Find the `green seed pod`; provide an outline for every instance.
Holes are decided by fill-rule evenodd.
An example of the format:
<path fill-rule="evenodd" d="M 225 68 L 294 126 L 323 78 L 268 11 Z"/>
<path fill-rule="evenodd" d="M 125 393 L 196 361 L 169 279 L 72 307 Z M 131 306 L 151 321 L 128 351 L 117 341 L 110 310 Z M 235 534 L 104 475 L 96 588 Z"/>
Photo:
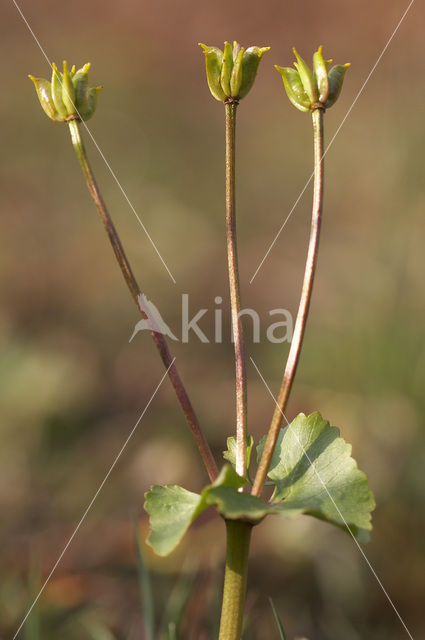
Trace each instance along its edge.
<path fill-rule="evenodd" d="M 241 46 L 237 41 L 233 41 L 233 61 L 235 61 L 242 47 Z"/>
<path fill-rule="evenodd" d="M 255 46 L 250 47 L 244 52 L 242 60 L 242 82 L 239 91 L 238 98 L 242 98 L 246 96 L 253 86 L 261 59 L 265 52 L 270 51 L 270 47 L 264 47 L 260 48 Z"/>
<path fill-rule="evenodd" d="M 313 72 L 315 84 L 317 88 L 319 96 L 318 97 L 319 102 L 324 104 L 328 98 L 329 90 L 329 84 L 327 67 L 326 63 L 323 58 L 322 51 L 322 46 L 320 46 L 317 51 L 313 55 Z"/>
<path fill-rule="evenodd" d="M 63 83 L 62 74 L 59 72 L 55 63 L 52 63 L 52 73 L 51 86 L 52 98 L 57 112 L 65 121 L 68 116 L 68 112 L 63 102 L 62 94 L 63 88 Z"/>
<path fill-rule="evenodd" d="M 299 73 L 301 81 L 303 85 L 305 91 L 310 100 L 311 104 L 317 103 L 318 97 L 318 91 L 315 83 L 313 74 L 311 70 L 306 63 L 298 54 L 294 47 L 293 51 L 297 61 L 295 65 Z"/>
<path fill-rule="evenodd" d="M 90 68 L 90 64 L 88 62 L 84 67 L 80 69 L 73 75 L 72 80 L 73 85 L 75 90 L 75 103 L 77 107 L 78 111 L 80 111 L 80 108 L 85 102 L 88 98 L 88 72 Z"/>
<path fill-rule="evenodd" d="M 62 100 L 65 107 L 67 111 L 68 117 L 76 115 L 75 94 L 75 90 L 74 85 L 72 81 L 71 75 L 68 69 L 67 62 L 65 61 L 63 62 L 62 85 Z"/>
<path fill-rule="evenodd" d="M 271 48 L 250 47 L 245 50 L 235 40 L 232 45 L 225 41 L 224 54 L 220 49 L 200 44 L 204 51 L 206 59 L 206 68 L 208 85 L 214 98 L 223 102 L 230 100 L 237 101 L 245 96 L 253 86 L 262 55 Z"/>
<path fill-rule="evenodd" d="M 345 73 L 350 64 L 338 65 L 327 71 L 333 59 L 324 60 L 321 45 L 313 56 L 313 73 L 294 48 L 293 50 L 297 60 L 294 64 L 296 69 L 274 65 L 282 77 L 286 92 L 291 103 L 300 110 L 306 112 L 319 108 L 323 109 L 331 106 L 336 102 L 341 90 Z"/>
<path fill-rule="evenodd" d="M 351 63 L 347 63 L 343 65 L 336 65 L 330 69 L 328 74 L 329 80 L 329 92 L 327 100 L 324 104 L 325 108 L 329 108 L 335 103 L 339 96 L 341 91 L 346 70 L 347 70 Z"/>
<path fill-rule="evenodd" d="M 232 46 L 229 42 L 225 42 L 224 47 L 222 66 L 220 78 L 220 83 L 223 91 L 226 96 L 230 96 L 231 94 L 230 82 L 233 66 L 233 50 Z"/>
<path fill-rule="evenodd" d="M 89 88 L 88 83 L 88 73 L 91 67 L 90 63 L 87 63 L 73 75 L 72 80 L 75 91 L 75 104 L 79 115 L 82 120 L 87 120 L 93 115 L 97 104 L 97 94 L 103 87 Z"/>
<path fill-rule="evenodd" d="M 49 81 L 42 78 L 36 78 L 30 74 L 29 77 L 35 85 L 36 91 L 41 105 L 48 117 L 55 121 L 59 121 L 60 117 L 56 110 L 52 97 L 51 84 Z"/>
<path fill-rule="evenodd" d="M 230 81 L 230 90 L 231 96 L 236 98 L 239 94 L 242 81 L 242 61 L 245 49 L 239 47 L 237 55 L 234 61 L 232 73 Z M 235 47 L 233 51 L 235 52 Z"/>
<path fill-rule="evenodd" d="M 30 77 L 35 86 L 39 100 L 45 113 L 54 121 L 62 122 L 74 119 L 86 120 L 92 116 L 95 110 L 97 102 L 97 95 L 101 87 L 93 88 L 88 88 L 88 72 L 90 68 L 90 64 L 85 65 L 77 71 L 75 65 L 69 70 L 66 62 L 63 62 L 63 73 L 59 72 L 55 64 L 52 65 L 52 77 L 51 82 L 45 79 Z"/>
<path fill-rule="evenodd" d="M 289 67 L 280 67 L 275 64 L 275 67 L 282 77 L 283 82 L 288 98 L 295 107 L 304 112 L 310 111 L 311 105 L 310 100 L 305 91 L 298 71 Z"/>
<path fill-rule="evenodd" d="M 210 91 L 214 98 L 219 101 L 224 101 L 226 98 L 220 83 L 220 78 L 223 59 L 223 52 L 219 49 L 215 47 L 212 47 L 199 43 L 205 53 L 206 67 L 207 80 Z"/>
<path fill-rule="evenodd" d="M 78 110 L 81 119 L 85 121 L 92 117 L 96 109 L 97 103 L 97 96 L 99 92 L 102 88 L 101 86 L 89 89 L 87 97 L 85 101 Z"/>

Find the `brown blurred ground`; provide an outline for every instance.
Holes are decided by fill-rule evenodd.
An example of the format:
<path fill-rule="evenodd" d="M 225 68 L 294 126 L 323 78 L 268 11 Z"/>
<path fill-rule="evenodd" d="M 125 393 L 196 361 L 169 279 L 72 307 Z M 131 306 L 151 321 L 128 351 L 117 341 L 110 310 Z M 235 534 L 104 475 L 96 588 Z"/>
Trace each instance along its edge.
<path fill-rule="evenodd" d="M 223 112 L 207 91 L 199 41 L 220 45 L 225 39 L 273 47 L 265 59 L 253 93 L 240 105 L 238 132 L 238 198 L 241 274 L 244 306 L 257 309 L 266 324 L 270 308 L 296 309 L 308 234 L 311 193 L 308 189 L 252 285 L 248 282 L 311 172 L 311 135 L 309 119 L 290 107 L 272 64 L 291 65 L 293 44 L 307 57 L 320 42 L 336 62 L 352 61 L 340 102 L 326 115 L 326 137 L 329 142 L 404 11 L 408 2 L 214 2 L 74 2 L 70 5 L 22 0 L 21 8 L 51 60 L 92 64 L 92 83 L 105 85 L 90 128 L 178 282 L 173 284 L 92 144 L 87 143 L 91 160 L 144 292 L 155 302 L 172 328 L 179 330 L 181 293 L 190 293 L 190 307 L 211 310 L 202 326 L 211 335 L 215 295 L 227 299 L 223 227 Z M 138 319 L 90 201 L 63 126 L 51 124 L 40 109 L 27 74 L 49 76 L 48 66 L 12 3 L 5 0 L 0 26 L 3 91 L 0 99 L 2 146 L 1 168 L 0 457 L 0 505 L 3 516 L 0 537 L 0 637 L 12 637 L 29 604 L 28 576 L 35 557 L 39 557 L 46 576 L 163 374 L 148 334 L 127 342 Z M 377 496 L 373 538 L 364 550 L 415 638 L 423 628 L 424 556 L 424 393 L 425 373 L 423 277 L 424 149 L 423 6 L 415 3 L 327 155 L 325 215 L 318 275 L 308 334 L 288 415 L 317 409 L 343 432 Z M 132 539 L 132 518 L 139 513 L 145 492 L 151 483 L 179 483 L 196 492 L 206 480 L 168 382 L 161 389 L 40 602 L 41 615 L 49 620 L 42 639 L 83 637 L 81 616 L 93 615 L 113 630 L 116 638 L 143 638 Z M 277 637 L 266 597 L 271 596 L 282 617 L 289 638 L 304 635 L 313 640 L 375 640 L 408 637 L 351 539 L 307 517 L 295 522 L 272 520 L 255 532 L 248 599 L 249 619 L 248 639 Z M 194 338 L 189 344 L 172 344 L 192 399 L 219 458 L 233 422 L 233 371 L 231 343 L 203 345 Z M 165 561 L 148 554 L 159 611 L 188 553 L 199 566 L 202 599 L 189 606 L 181 637 L 208 637 L 211 594 L 219 583 L 224 540 L 220 522 L 211 515 L 195 527 L 179 550 Z M 249 370 L 251 432 L 258 439 L 264 431 L 274 406 L 253 368 Z M 274 391 L 278 388 L 286 346 L 248 343 L 248 348 Z"/>

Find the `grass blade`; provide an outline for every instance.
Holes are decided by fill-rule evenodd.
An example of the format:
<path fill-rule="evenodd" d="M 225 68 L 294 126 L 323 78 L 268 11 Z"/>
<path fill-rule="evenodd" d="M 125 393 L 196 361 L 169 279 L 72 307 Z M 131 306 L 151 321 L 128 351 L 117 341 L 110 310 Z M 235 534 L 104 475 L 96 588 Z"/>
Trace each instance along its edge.
<path fill-rule="evenodd" d="M 29 570 L 28 581 L 30 600 L 33 601 L 39 591 L 41 584 L 41 565 L 38 553 L 32 556 Z M 33 608 L 25 624 L 25 640 L 41 640 L 40 625 L 40 609 L 38 601 Z"/>
<path fill-rule="evenodd" d="M 277 611 L 271 598 L 269 598 L 269 600 L 272 610 L 276 623 L 279 632 L 280 640 L 287 640 L 285 632 L 283 628 L 283 626 Z"/>
<path fill-rule="evenodd" d="M 193 568 L 188 571 L 183 569 L 176 584 L 172 590 L 166 605 L 161 627 L 161 632 L 159 637 L 165 640 L 177 640 L 179 626 L 187 603 L 192 590 L 193 585 L 197 572 L 197 568 Z"/>
<path fill-rule="evenodd" d="M 177 640 L 176 625 L 174 622 L 170 622 L 168 625 L 168 640 Z"/>
<path fill-rule="evenodd" d="M 137 520 L 134 523 L 134 531 L 137 555 L 138 569 L 138 573 L 144 630 L 146 640 L 154 640 L 155 630 L 155 609 L 150 576 L 148 568 L 145 560 L 143 548 L 143 542 Z"/>

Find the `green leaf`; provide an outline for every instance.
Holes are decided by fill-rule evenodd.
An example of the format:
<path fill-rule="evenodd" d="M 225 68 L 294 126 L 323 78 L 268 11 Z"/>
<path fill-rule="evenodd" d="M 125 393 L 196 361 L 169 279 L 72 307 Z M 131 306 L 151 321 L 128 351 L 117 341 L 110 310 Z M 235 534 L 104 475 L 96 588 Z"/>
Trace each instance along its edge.
<path fill-rule="evenodd" d="M 357 463 L 351 456 L 351 446 L 342 439 L 337 428 L 332 427 L 316 412 L 307 417 L 303 414 L 299 414 L 288 427 L 280 432 L 268 474 L 276 486 L 272 501 L 273 511 L 291 517 L 304 513 L 329 522 L 345 529 L 349 528 L 356 538 L 364 543 L 369 537 L 368 533 L 371 529 L 371 512 L 375 506 L 373 495 L 369 488 L 366 475 L 357 468 Z M 264 439 L 257 448 L 260 458 L 264 445 Z"/>
<path fill-rule="evenodd" d="M 233 488 L 225 486 L 220 486 L 209 489 L 206 495 L 208 506 L 212 505 L 216 507 L 220 514 L 227 519 L 245 519 L 257 524 L 262 518 L 270 512 L 270 506 L 266 504 L 260 499 L 247 493 L 241 493 Z"/>
<path fill-rule="evenodd" d="M 209 506 L 214 506 L 222 516 L 228 519 L 245 519 L 257 525 L 267 514 L 278 514 L 294 517 L 304 513 L 329 522 L 345 529 L 349 529 L 358 540 L 364 542 L 368 539 L 368 532 L 371 528 L 371 512 L 375 505 L 365 474 L 360 471 L 351 455 L 351 446 L 340 437 L 338 429 L 329 425 L 318 412 L 307 417 L 303 414 L 298 415 L 288 428 L 280 432 L 268 474 L 275 484 L 275 490 L 271 504 L 264 503 L 260 498 L 237 491 L 247 483 L 230 465 L 225 465 L 214 483 L 205 487 L 200 495 L 178 486 L 154 486 L 146 495 L 145 508 L 150 517 L 151 531 L 147 540 L 158 555 L 167 555 L 178 545 L 192 522 Z M 234 442 L 229 438 L 226 458 L 232 462 L 234 454 Z M 264 438 L 257 449 L 260 458 L 264 445 Z"/>
<path fill-rule="evenodd" d="M 236 463 L 236 439 L 233 435 L 232 437 L 227 438 L 227 450 L 223 452 L 224 459 L 228 461 L 235 469 Z M 254 444 L 253 436 L 247 436 L 246 455 L 246 466 L 248 470 L 250 466 L 251 455 Z"/>
<path fill-rule="evenodd" d="M 151 531 L 147 540 L 158 555 L 167 555 L 178 545 L 192 522 L 209 506 L 215 506 L 221 515 L 229 519 L 235 519 L 246 518 L 253 522 L 258 522 L 270 511 L 270 507 L 258 498 L 245 493 L 241 493 L 237 490 L 245 485 L 246 481 L 238 475 L 230 465 L 225 465 L 214 483 L 206 487 L 200 495 L 189 491 L 179 486 L 154 486 L 146 495 L 145 508 L 150 517 Z"/>
<path fill-rule="evenodd" d="M 246 480 L 237 474 L 235 470 L 229 465 L 225 465 L 221 470 L 219 475 L 213 484 L 207 486 L 203 491 L 201 495 L 208 493 L 214 489 L 218 488 L 223 486 L 232 488 L 238 490 L 246 484 Z"/>
<path fill-rule="evenodd" d="M 158 555 L 165 556 L 175 548 L 183 537 L 191 523 L 196 518 L 201 496 L 178 486 L 154 486 L 146 495 L 145 509 L 150 517 L 151 531 L 146 542 L 151 545 Z"/>

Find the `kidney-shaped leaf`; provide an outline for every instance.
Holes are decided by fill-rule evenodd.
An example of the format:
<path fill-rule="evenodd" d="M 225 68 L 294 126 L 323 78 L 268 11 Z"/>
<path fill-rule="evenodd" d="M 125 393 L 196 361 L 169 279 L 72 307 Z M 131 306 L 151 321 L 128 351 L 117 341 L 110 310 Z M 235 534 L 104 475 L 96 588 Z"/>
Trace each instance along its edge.
<path fill-rule="evenodd" d="M 365 474 L 358 469 L 355 461 L 351 456 L 351 446 L 340 437 L 338 429 L 329 425 L 318 412 L 307 417 L 302 413 L 284 430 L 280 432 L 268 475 L 276 486 L 271 503 L 267 504 L 257 497 L 238 491 L 247 482 L 229 465 L 225 465 L 214 483 L 205 487 L 200 495 L 178 486 L 154 486 L 146 495 L 145 509 L 149 513 L 151 530 L 147 540 L 158 555 L 167 555 L 178 545 L 192 522 L 209 506 L 214 506 L 222 516 L 228 519 L 244 519 L 255 524 L 269 514 L 279 514 L 293 517 L 304 513 L 329 522 L 349 531 L 364 543 L 368 538 L 368 532 L 371 528 L 371 512 L 375 505 Z M 257 448 L 259 458 L 263 450 L 264 439 Z M 229 445 L 229 460 L 233 448 Z"/>
<path fill-rule="evenodd" d="M 215 506 L 221 515 L 229 519 L 237 519 L 244 518 L 253 522 L 258 522 L 270 511 L 270 507 L 258 498 L 245 493 L 241 493 L 237 490 L 247 482 L 238 475 L 230 465 L 224 466 L 215 482 L 204 489 L 200 495 L 189 491 L 179 486 L 154 486 L 146 494 L 145 508 L 150 517 L 151 530 L 147 540 L 158 555 L 167 555 L 178 545 L 192 522 L 209 506 Z"/>
<path fill-rule="evenodd" d="M 160 486 L 155 485 L 145 495 L 145 509 L 149 515 L 151 530 L 147 540 L 158 555 L 164 556 L 171 552 L 178 544 L 184 535 L 191 523 L 197 516 L 197 510 L 200 504 L 201 496 L 176 485 Z"/>
<path fill-rule="evenodd" d="M 350 530 L 360 540 L 364 542 L 368 539 L 368 532 L 371 528 L 371 512 L 375 506 L 373 495 L 369 488 L 366 475 L 358 469 L 356 461 L 351 457 L 351 446 L 342 439 L 337 428 L 333 427 L 316 412 L 307 417 L 303 414 L 299 414 L 288 427 L 280 432 L 268 474 L 276 486 L 272 501 L 274 511 L 290 516 L 306 513 Z M 258 456 L 262 455 L 263 441 L 258 448 Z"/>
<path fill-rule="evenodd" d="M 227 450 L 223 452 L 223 456 L 234 468 L 236 465 L 236 439 L 234 436 L 227 438 Z M 249 470 L 252 450 L 254 445 L 254 441 L 251 435 L 247 437 L 246 454 L 246 466 Z"/>

